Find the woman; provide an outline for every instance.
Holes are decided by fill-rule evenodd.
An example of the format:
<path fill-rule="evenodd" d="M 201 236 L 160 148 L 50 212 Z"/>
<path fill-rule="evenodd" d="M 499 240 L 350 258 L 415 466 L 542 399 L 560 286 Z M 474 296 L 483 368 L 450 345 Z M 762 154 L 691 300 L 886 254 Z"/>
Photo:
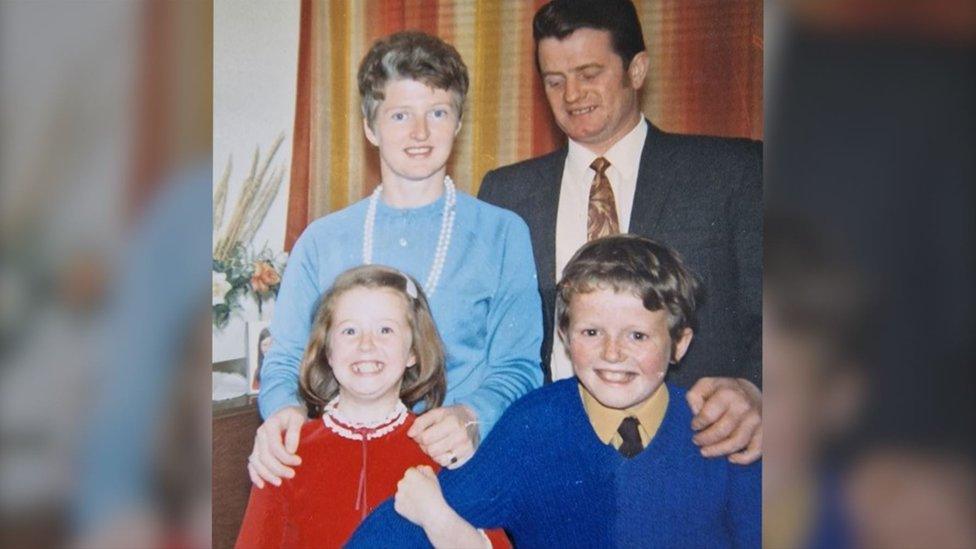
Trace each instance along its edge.
<path fill-rule="evenodd" d="M 437 38 L 418 32 L 401 32 L 378 41 L 365 56 L 358 73 L 365 137 L 379 149 L 382 182 L 370 197 L 311 223 L 294 246 L 282 283 L 271 328 L 274 340 L 263 369 L 259 405 L 265 421 L 258 431 L 248 468 L 253 482 L 259 487 L 293 477 L 300 430 L 307 416 L 298 399 L 298 367 L 308 339 L 312 314 L 318 299 L 339 273 L 356 265 L 373 263 L 390 265 L 421 281 L 446 347 L 448 390 L 444 405 L 421 415 L 408 433 L 435 462 L 454 469 L 471 457 L 481 437 L 485 437 L 507 406 L 542 382 L 539 354 L 542 334 L 541 307 L 527 225 L 515 214 L 487 204 L 457 190 L 445 169 L 461 124 L 462 107 L 468 86 L 467 69 L 456 50 Z"/>

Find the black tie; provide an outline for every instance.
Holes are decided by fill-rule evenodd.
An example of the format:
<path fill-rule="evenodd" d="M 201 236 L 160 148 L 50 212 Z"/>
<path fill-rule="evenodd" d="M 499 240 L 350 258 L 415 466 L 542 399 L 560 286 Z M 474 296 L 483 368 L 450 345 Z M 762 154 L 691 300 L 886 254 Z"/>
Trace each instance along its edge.
<path fill-rule="evenodd" d="M 635 456 L 643 450 L 643 447 L 638 430 L 639 421 L 633 417 L 626 417 L 619 426 L 618 431 L 623 441 L 618 450 L 624 457 L 631 458 Z"/>

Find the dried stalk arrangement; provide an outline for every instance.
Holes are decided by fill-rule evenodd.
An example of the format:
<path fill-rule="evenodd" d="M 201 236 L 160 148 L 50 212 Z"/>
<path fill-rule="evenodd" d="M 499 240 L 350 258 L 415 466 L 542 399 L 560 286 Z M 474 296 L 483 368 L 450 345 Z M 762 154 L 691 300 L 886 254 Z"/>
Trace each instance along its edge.
<path fill-rule="evenodd" d="M 285 176 L 285 169 L 279 166 L 269 174 L 270 165 L 285 137 L 282 133 L 274 143 L 266 159 L 260 163 L 260 147 L 255 148 L 250 172 L 245 181 L 231 217 L 222 233 L 220 231 L 223 224 L 227 195 L 228 182 L 232 171 L 232 161 L 230 157 L 222 176 L 215 188 L 213 199 L 214 205 L 213 217 L 214 239 L 213 259 L 224 261 L 228 259 L 238 244 L 248 244 L 264 220 Z"/>

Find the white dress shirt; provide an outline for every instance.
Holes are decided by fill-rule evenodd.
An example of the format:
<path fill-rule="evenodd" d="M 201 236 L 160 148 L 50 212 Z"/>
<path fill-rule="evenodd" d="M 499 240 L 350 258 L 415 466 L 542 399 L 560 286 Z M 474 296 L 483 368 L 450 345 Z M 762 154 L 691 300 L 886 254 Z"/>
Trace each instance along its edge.
<path fill-rule="evenodd" d="M 560 189 L 556 229 L 555 264 L 557 281 L 562 275 L 563 269 L 575 253 L 587 240 L 587 225 L 590 189 L 596 173 L 589 165 L 599 156 L 570 138 Z M 602 156 L 611 163 L 606 172 L 614 195 L 620 233 L 628 232 L 641 156 L 647 135 L 647 123 L 642 117 L 637 125 Z M 574 376 L 565 348 L 558 336 L 558 319 L 555 320 L 551 372 L 553 381 Z"/>

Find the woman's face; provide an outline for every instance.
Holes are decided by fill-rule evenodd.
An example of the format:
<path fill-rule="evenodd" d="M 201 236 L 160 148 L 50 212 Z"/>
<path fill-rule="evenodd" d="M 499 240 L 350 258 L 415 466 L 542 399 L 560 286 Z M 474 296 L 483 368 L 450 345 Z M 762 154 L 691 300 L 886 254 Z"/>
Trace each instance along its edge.
<path fill-rule="evenodd" d="M 377 108 L 372 128 L 364 119 L 364 129 L 368 140 L 379 148 L 382 176 L 385 184 L 395 179 L 403 181 L 423 181 L 435 176 L 442 177 L 453 147 L 455 136 L 460 127 L 459 114 L 454 107 L 452 91 L 432 88 L 421 82 L 407 79 L 388 82 L 384 91 L 385 98 Z"/>

